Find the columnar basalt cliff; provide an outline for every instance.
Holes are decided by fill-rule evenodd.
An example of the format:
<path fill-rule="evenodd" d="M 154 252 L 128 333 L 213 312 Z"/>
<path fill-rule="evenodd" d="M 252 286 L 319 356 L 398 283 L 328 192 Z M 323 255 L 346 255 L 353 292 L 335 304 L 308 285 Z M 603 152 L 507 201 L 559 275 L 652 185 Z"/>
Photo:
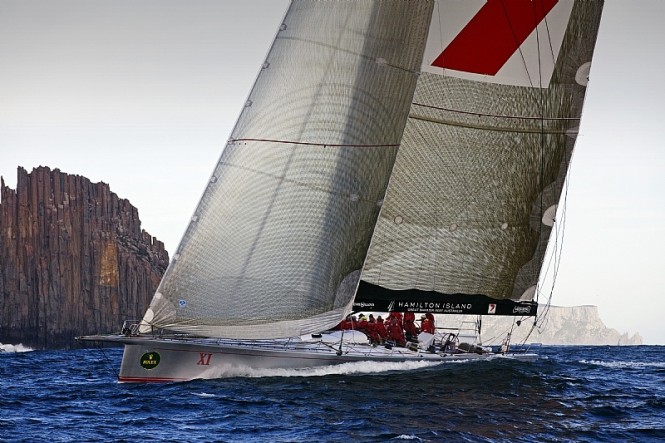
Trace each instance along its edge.
<path fill-rule="evenodd" d="M 16 191 L 9 189 L 0 178 L 0 343 L 20 343 L 36 348 L 64 348 L 74 346 L 74 337 L 78 335 L 118 331 L 123 320 L 141 318 L 170 260 L 163 244 L 142 229 L 137 210 L 128 200 L 119 198 L 106 183 L 92 183 L 86 178 L 43 167 L 36 168 L 30 173 L 19 167 Z"/>

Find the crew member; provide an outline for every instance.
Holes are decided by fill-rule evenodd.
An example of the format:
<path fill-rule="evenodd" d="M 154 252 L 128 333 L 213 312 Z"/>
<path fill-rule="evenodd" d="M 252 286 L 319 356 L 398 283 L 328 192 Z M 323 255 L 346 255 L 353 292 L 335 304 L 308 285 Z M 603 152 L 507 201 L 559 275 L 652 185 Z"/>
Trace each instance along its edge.
<path fill-rule="evenodd" d="M 395 342 L 399 346 L 403 347 L 406 345 L 406 341 L 402 327 L 398 322 L 397 317 L 392 317 L 389 325 L 388 326 L 388 332 L 389 338 Z"/>
<path fill-rule="evenodd" d="M 435 330 L 433 322 L 425 315 L 424 314 L 421 318 L 421 332 L 426 332 L 432 334 L 434 334 Z"/>
<path fill-rule="evenodd" d="M 382 344 L 389 336 L 383 317 L 379 315 L 377 318 L 375 328 L 381 340 L 380 341 Z"/>
<path fill-rule="evenodd" d="M 414 339 L 417 335 L 415 323 L 415 313 L 408 311 L 404 313 L 403 322 L 403 328 L 406 334 L 406 338 L 410 340 Z"/>

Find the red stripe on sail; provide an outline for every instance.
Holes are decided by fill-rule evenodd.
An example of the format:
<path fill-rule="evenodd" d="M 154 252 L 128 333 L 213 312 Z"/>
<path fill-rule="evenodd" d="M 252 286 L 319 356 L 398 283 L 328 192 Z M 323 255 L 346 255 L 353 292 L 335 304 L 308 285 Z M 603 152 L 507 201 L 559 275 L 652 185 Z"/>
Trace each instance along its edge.
<path fill-rule="evenodd" d="M 559 0 L 488 0 L 487 2 L 436 59 L 432 64 L 434 66 L 478 74 L 495 75 L 557 3 Z"/>

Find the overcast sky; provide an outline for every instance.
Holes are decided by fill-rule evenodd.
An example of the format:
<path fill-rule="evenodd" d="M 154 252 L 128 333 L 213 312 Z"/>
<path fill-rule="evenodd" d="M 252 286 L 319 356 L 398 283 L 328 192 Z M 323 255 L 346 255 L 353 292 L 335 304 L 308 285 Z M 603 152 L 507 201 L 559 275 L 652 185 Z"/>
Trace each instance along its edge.
<path fill-rule="evenodd" d="M 247 96 L 289 2 L 279 0 L 0 0 L 0 173 L 9 187 L 15 187 L 17 165 L 29 169 L 42 165 L 110 184 L 111 190 L 138 208 L 144 229 L 164 242 L 170 254 L 174 251 Z M 647 344 L 665 344 L 665 147 L 664 103 L 665 0 L 606 0 L 581 129 L 573 161 L 568 194 L 562 262 L 552 304 L 565 305 L 596 304 L 606 325 L 622 332 L 640 332 Z"/>

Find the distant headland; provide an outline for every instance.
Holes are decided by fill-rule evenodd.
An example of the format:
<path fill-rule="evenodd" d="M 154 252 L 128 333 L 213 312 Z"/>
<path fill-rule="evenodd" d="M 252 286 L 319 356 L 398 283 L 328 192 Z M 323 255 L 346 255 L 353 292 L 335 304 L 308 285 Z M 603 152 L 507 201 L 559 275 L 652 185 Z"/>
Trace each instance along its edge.
<path fill-rule="evenodd" d="M 533 318 L 525 318 L 519 326 L 513 324 L 514 319 L 509 317 L 500 317 L 484 316 L 482 320 L 483 330 L 482 338 L 484 342 L 500 341 L 508 332 L 512 332 L 512 343 L 540 343 L 546 345 L 642 345 L 642 338 L 638 332 L 631 335 L 626 332 L 622 333 L 605 325 L 600 316 L 596 306 L 585 305 L 571 307 L 549 306 L 539 306 L 539 313 L 546 313 L 540 322 L 533 328 Z"/>

